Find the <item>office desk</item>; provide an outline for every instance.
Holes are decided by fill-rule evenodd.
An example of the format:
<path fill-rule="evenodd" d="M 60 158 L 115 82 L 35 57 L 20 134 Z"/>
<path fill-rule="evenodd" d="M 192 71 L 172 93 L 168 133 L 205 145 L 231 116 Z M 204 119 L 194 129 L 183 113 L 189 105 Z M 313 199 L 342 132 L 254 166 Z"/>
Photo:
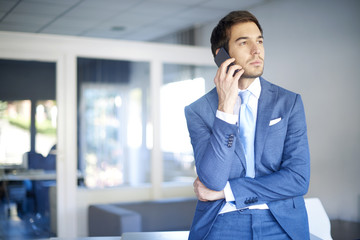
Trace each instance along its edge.
<path fill-rule="evenodd" d="M 6 198 L 8 203 L 10 203 L 8 191 L 8 183 L 13 182 L 20 182 L 28 180 L 33 181 L 48 181 L 46 180 L 56 181 L 57 176 L 56 171 L 52 170 L 51 170 L 50 170 L 28 169 L 30 170 L 20 171 L 15 171 L 8 173 L 0 173 L 0 182 L 2 190 L 1 188 L 0 190 L 2 191 L 0 195 L 5 195 Z M 78 171 L 77 176 L 78 181 L 81 181 L 83 178 L 82 174 Z"/>
<path fill-rule="evenodd" d="M 55 185 L 57 176 L 56 171 L 52 170 L 30 169 L 25 170 L 17 170 L 9 172 L 0 172 L 0 195 L 1 199 L 4 195 L 7 205 L 5 206 L 10 207 L 10 202 L 14 202 L 17 204 L 21 204 L 23 211 L 27 212 L 28 210 L 26 203 L 27 199 L 27 192 L 28 190 L 25 185 L 24 181 L 36 181 L 31 185 L 33 186 L 31 192 L 37 196 L 33 196 L 34 202 L 32 206 L 35 210 L 39 210 L 47 211 L 48 194 L 48 189 L 50 185 Z M 82 180 L 82 175 L 79 171 L 77 174 L 78 180 Z M 46 181 L 47 182 L 39 183 L 42 181 Z"/>
<path fill-rule="evenodd" d="M 50 170 L 44 170 L 30 169 L 32 170 L 21 171 L 17 172 L 0 174 L 0 181 L 8 181 L 6 182 L 13 181 L 17 181 L 32 180 L 36 181 L 47 180 L 56 180 L 56 171 Z M 79 170 L 77 173 L 77 179 L 80 180 L 84 177 L 83 176 L 82 174 Z"/>
<path fill-rule="evenodd" d="M 15 181 L 34 180 L 56 180 L 56 171 L 33 170 L 26 170 L 28 171 L 23 171 L 11 173 L 6 173 L 2 175 L 0 175 L 0 181 L 7 181 L 7 182 L 11 181 Z"/>
<path fill-rule="evenodd" d="M 9 206 L 12 197 L 15 201 L 19 201 L 22 197 L 24 202 L 26 196 L 26 191 L 27 191 L 25 186 L 22 182 L 27 180 L 34 181 L 42 181 L 47 180 L 56 181 L 56 171 L 32 170 L 27 170 L 23 171 L 14 171 L 7 173 L 2 172 L 0 175 L 0 181 L 2 189 L 2 195 L 4 195 Z M 11 183 L 11 188 L 9 187 Z"/>

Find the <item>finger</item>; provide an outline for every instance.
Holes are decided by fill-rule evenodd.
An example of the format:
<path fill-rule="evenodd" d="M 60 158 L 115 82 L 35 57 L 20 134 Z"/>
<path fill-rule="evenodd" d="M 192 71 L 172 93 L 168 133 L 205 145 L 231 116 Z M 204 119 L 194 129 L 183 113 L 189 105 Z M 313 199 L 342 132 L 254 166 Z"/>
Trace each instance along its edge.
<path fill-rule="evenodd" d="M 199 178 L 197 177 L 194 181 L 193 185 L 194 187 Z"/>
<path fill-rule="evenodd" d="M 242 66 L 241 66 L 237 64 L 234 64 L 230 66 L 229 69 L 229 73 L 231 71 L 236 72 L 234 71 L 239 70 L 243 69 Z"/>
<path fill-rule="evenodd" d="M 219 69 L 220 69 L 220 71 L 223 76 L 227 74 L 229 66 L 235 62 L 235 58 L 230 58 L 226 60 L 221 64 L 221 65 Z"/>
<path fill-rule="evenodd" d="M 204 195 L 204 193 L 199 192 L 196 194 L 199 200 L 202 201 L 208 201 L 208 200 Z"/>
<path fill-rule="evenodd" d="M 231 64 L 235 62 L 235 58 L 230 58 L 226 60 L 221 64 L 221 68 L 227 70 L 227 67 Z"/>
<path fill-rule="evenodd" d="M 215 76 L 214 81 L 215 85 L 218 86 L 221 72 L 220 68 L 218 68 L 218 69 Z"/>
<path fill-rule="evenodd" d="M 202 197 L 202 195 L 198 189 L 194 188 L 194 191 L 196 196 L 198 200 L 203 201 L 208 201 Z"/>
<path fill-rule="evenodd" d="M 234 65 L 230 66 L 230 67 L 228 71 L 228 75 L 232 77 L 235 77 L 236 73 L 237 73 L 243 69 L 241 66 L 236 64 L 237 65 Z M 236 79 L 238 79 L 237 77 Z"/>
<path fill-rule="evenodd" d="M 231 68 L 234 66 L 235 58 L 229 58 L 221 64 L 222 65 L 218 68 L 214 81 L 215 85 L 218 86 L 222 82 L 228 80 L 232 80 L 227 78 L 231 77 L 229 78 L 233 77 L 234 73 L 235 70 L 231 71 L 230 72 L 230 68 Z M 241 68 L 238 64 L 237 67 L 239 67 Z"/>
<path fill-rule="evenodd" d="M 244 73 L 245 70 L 241 68 L 241 69 L 238 70 L 240 71 L 235 71 L 234 75 L 235 79 L 239 79 Z"/>

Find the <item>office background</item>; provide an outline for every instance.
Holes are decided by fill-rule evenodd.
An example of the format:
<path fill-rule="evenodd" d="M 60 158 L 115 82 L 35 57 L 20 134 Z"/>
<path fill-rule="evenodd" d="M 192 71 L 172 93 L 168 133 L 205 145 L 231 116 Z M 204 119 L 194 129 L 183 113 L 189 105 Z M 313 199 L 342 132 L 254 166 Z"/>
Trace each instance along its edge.
<path fill-rule="evenodd" d="M 166 45 L 179 42 L 175 34 L 155 39 L 166 44 L 128 42 L 112 40 L 87 39 L 59 36 L 46 36 L 35 34 L 0 33 L 0 58 L 5 59 L 15 59 L 48 61 L 57 63 L 56 84 L 56 94 L 59 108 L 58 125 L 58 144 L 61 155 L 58 155 L 57 174 L 58 194 L 58 234 L 65 236 L 87 236 L 87 208 L 89 204 L 101 202 L 143 200 L 174 197 L 193 196 L 191 184 L 163 184 L 158 169 L 163 169 L 159 135 L 154 134 L 160 131 L 158 124 L 160 99 L 157 95 L 162 82 L 163 63 L 185 64 L 214 67 L 209 48 L 209 35 L 216 21 L 211 21 L 206 24 L 195 26 L 191 29 L 192 42 L 196 47 Z M 264 77 L 270 81 L 301 94 L 304 102 L 308 125 L 308 131 L 311 155 L 311 179 L 309 192 L 305 197 L 319 197 L 331 219 L 360 222 L 360 190 L 358 186 L 360 165 L 359 157 L 360 129 L 357 124 L 360 122 L 359 93 L 360 88 L 358 63 L 360 59 L 360 50 L 358 43 L 360 32 L 358 25 L 360 21 L 360 2 L 355 0 L 337 1 L 311 1 L 279 0 L 253 6 L 248 9 L 257 16 L 264 30 L 266 56 Z M 73 136 L 77 131 L 76 57 L 145 61 L 150 63 L 150 81 L 149 85 L 152 104 L 151 108 L 154 136 L 153 148 L 151 154 L 151 170 L 150 185 L 105 189 L 92 189 L 78 188 L 76 184 L 77 156 L 76 141 Z M 208 90 L 212 85 L 212 79 L 205 79 Z"/>

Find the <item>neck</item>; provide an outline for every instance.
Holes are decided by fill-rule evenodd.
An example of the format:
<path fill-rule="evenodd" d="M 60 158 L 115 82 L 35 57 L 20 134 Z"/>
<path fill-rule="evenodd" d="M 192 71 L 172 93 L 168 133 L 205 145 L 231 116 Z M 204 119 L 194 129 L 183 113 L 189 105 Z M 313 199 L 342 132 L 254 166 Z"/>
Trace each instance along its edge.
<path fill-rule="evenodd" d="M 238 87 L 240 90 L 244 90 L 248 88 L 254 81 L 257 78 L 240 78 L 238 82 Z"/>

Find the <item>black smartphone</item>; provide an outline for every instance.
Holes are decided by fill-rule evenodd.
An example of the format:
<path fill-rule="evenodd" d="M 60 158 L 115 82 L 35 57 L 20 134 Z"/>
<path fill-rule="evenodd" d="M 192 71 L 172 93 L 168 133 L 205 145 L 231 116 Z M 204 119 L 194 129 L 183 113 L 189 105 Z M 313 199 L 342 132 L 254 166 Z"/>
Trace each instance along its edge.
<path fill-rule="evenodd" d="M 225 49 L 222 47 L 217 54 L 214 59 L 214 60 L 218 67 L 220 67 L 223 62 L 230 58 L 231 58 Z M 230 67 L 233 63 L 228 66 Z"/>
<path fill-rule="evenodd" d="M 218 67 L 220 67 L 223 62 L 230 58 L 231 58 L 228 53 L 225 49 L 225 48 L 222 47 L 217 54 L 214 59 L 214 60 Z M 229 70 L 230 66 L 234 65 L 234 63 L 230 63 L 232 64 L 228 64 L 230 65 L 228 66 L 227 71 Z M 234 73 L 234 76 L 238 71 L 240 70 L 236 70 Z"/>

